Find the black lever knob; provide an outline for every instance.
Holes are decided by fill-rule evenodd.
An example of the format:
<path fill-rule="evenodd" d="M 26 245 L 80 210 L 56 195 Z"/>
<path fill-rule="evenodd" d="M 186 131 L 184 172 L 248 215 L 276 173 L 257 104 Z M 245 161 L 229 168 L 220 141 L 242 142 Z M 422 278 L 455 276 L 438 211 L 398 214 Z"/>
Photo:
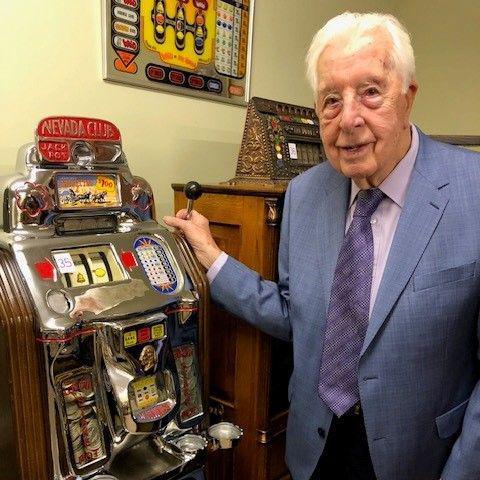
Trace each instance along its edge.
<path fill-rule="evenodd" d="M 194 181 L 189 181 L 184 187 L 184 193 L 188 200 L 195 200 L 199 198 L 202 194 L 202 188 L 200 184 L 198 182 Z"/>
<path fill-rule="evenodd" d="M 189 181 L 184 187 L 183 191 L 185 195 L 188 200 L 187 205 L 187 218 L 190 216 L 193 206 L 194 201 L 198 199 L 202 194 L 202 189 L 201 185 L 197 182 L 193 181 Z"/>

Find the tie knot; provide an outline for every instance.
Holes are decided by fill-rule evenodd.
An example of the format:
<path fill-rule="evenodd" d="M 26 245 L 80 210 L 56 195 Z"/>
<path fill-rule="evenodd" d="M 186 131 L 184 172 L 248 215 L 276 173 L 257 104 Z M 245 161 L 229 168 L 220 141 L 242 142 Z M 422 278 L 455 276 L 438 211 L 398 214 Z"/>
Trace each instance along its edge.
<path fill-rule="evenodd" d="M 356 207 L 354 212 L 354 216 L 359 216 L 370 217 L 375 211 L 385 196 L 385 195 L 380 189 L 376 188 L 366 190 L 362 190 L 358 192 Z"/>

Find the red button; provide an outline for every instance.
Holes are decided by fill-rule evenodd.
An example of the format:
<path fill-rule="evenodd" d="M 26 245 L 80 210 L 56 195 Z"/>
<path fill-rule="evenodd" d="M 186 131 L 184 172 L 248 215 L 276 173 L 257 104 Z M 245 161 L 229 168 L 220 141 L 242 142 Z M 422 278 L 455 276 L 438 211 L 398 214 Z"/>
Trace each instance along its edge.
<path fill-rule="evenodd" d="M 123 251 L 125 252 L 121 252 L 121 260 L 124 267 L 130 270 L 133 268 L 138 266 L 138 264 L 134 255 L 133 252 L 129 251 Z"/>
<path fill-rule="evenodd" d="M 204 84 L 204 82 L 203 78 L 195 75 L 190 75 L 188 79 L 188 82 L 191 87 L 200 89 L 203 88 Z"/>
<path fill-rule="evenodd" d="M 171 71 L 169 74 L 169 79 L 171 83 L 179 85 L 184 83 L 185 81 L 185 76 L 182 72 L 176 71 Z"/>
<path fill-rule="evenodd" d="M 52 264 L 48 259 L 43 261 L 35 263 L 35 268 L 37 271 L 39 275 L 42 280 L 51 280 L 55 281 L 56 279 L 56 270 L 53 264 Z"/>
<path fill-rule="evenodd" d="M 164 79 L 165 77 L 165 71 L 163 68 L 154 66 L 149 66 L 147 69 L 147 77 L 151 79 L 160 81 Z"/>
<path fill-rule="evenodd" d="M 137 337 L 139 342 L 142 343 L 150 340 L 151 337 L 150 332 L 150 328 L 148 327 L 144 327 L 146 328 L 142 328 L 137 331 Z"/>

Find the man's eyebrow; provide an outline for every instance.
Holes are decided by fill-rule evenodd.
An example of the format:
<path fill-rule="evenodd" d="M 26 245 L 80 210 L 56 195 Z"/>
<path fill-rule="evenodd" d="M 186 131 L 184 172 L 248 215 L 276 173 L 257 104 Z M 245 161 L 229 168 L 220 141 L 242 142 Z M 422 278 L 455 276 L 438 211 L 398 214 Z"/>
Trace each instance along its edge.
<path fill-rule="evenodd" d="M 329 87 L 328 85 L 324 85 L 319 88 L 318 88 L 317 92 L 318 96 L 320 96 L 324 97 L 329 94 L 335 93 L 339 93 L 337 89 L 333 87 Z"/>
<path fill-rule="evenodd" d="M 380 77 L 372 76 L 373 77 L 369 77 L 360 83 L 360 86 L 364 86 L 372 84 L 372 83 L 380 86 L 384 86 L 386 82 L 385 83 L 385 79 Z"/>

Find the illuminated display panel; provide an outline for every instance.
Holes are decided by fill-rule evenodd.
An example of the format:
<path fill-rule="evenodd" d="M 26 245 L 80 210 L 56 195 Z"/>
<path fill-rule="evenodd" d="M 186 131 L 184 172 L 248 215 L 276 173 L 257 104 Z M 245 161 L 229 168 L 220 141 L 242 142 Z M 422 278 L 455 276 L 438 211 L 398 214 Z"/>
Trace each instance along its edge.
<path fill-rule="evenodd" d="M 164 294 L 171 294 L 175 292 L 178 286 L 178 281 L 175 269 L 164 246 L 154 239 L 150 237 L 138 237 L 134 243 L 134 248 L 152 287 L 157 291 Z"/>
<path fill-rule="evenodd" d="M 101 246 L 93 246 L 81 248 L 76 248 L 52 251 L 52 256 L 59 271 L 64 286 L 68 288 L 86 286 L 94 284 L 103 284 L 123 280 L 127 278 L 116 257 L 111 247 L 107 245 Z"/>
<path fill-rule="evenodd" d="M 121 199 L 118 184 L 118 179 L 116 175 L 110 174 L 96 174 L 92 173 L 84 174 L 73 174 L 64 173 L 55 175 L 56 190 L 58 207 L 62 210 L 91 209 L 113 208 L 121 206 Z"/>

